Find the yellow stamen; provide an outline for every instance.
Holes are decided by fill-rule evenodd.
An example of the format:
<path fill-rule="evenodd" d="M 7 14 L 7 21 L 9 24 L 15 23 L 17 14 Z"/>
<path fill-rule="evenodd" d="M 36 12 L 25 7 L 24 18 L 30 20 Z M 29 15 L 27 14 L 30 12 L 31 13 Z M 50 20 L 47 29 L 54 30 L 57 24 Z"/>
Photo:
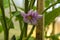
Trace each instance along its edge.
<path fill-rule="evenodd" d="M 30 16 L 26 17 L 30 20 L 32 19 L 32 16 Z"/>

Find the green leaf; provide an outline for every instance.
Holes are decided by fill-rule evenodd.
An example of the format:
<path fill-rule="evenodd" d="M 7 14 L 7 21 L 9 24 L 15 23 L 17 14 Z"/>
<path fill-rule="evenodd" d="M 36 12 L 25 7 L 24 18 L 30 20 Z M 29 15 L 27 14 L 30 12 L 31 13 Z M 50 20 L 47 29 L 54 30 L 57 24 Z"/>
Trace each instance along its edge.
<path fill-rule="evenodd" d="M 4 8 L 10 7 L 9 6 L 8 0 L 3 0 L 4 2 Z"/>
<path fill-rule="evenodd" d="M 0 9 L 0 15 L 2 13 Z"/>
<path fill-rule="evenodd" d="M 47 38 L 51 38 L 53 40 L 60 40 L 58 38 L 60 35 L 60 33 L 52 35 L 48 36 L 44 36 Z"/>
<path fill-rule="evenodd" d="M 14 24 L 13 23 L 11 18 L 10 20 L 7 16 L 6 19 L 8 29 L 13 28 L 14 28 Z M 4 26 L 4 24 L 3 19 L 1 13 L 0 15 L 0 21 L 2 25 L 3 28 Z"/>
<path fill-rule="evenodd" d="M 14 23 L 13 25 L 12 19 L 6 18 L 7 22 L 8 29 L 14 28 Z"/>
<path fill-rule="evenodd" d="M 37 40 L 35 39 L 37 38 L 31 37 L 27 40 Z M 20 38 L 20 36 L 17 36 L 17 40 L 21 39 Z"/>
<path fill-rule="evenodd" d="M 13 17 L 14 16 L 16 16 L 20 15 L 20 12 L 19 11 L 16 11 L 12 12 Z"/>
<path fill-rule="evenodd" d="M 45 0 L 45 6 L 46 8 L 50 6 L 49 5 L 55 0 Z"/>
<path fill-rule="evenodd" d="M 13 16 L 17 17 L 16 18 L 16 20 L 24 21 L 23 20 L 23 18 L 18 10 L 18 12 L 14 11 L 16 12 L 12 12 Z"/>
<path fill-rule="evenodd" d="M 49 0 L 45 0 L 45 7 L 48 7 L 50 3 Z"/>
<path fill-rule="evenodd" d="M 2 0 L 0 0 L 0 7 L 2 4 Z"/>
<path fill-rule="evenodd" d="M 29 40 L 36 40 L 34 37 L 30 37 Z"/>
<path fill-rule="evenodd" d="M 33 6 L 33 10 L 36 10 L 38 8 L 35 6 Z"/>
<path fill-rule="evenodd" d="M 0 34 L 3 30 L 2 25 L 0 25 Z"/>
<path fill-rule="evenodd" d="M 60 0 L 58 0 L 56 1 L 60 3 Z"/>
<path fill-rule="evenodd" d="M 49 0 L 45 0 L 45 7 L 48 7 L 50 3 L 50 1 Z"/>
<path fill-rule="evenodd" d="M 34 5 L 36 0 L 30 0 L 30 3 L 28 9 L 29 7 L 29 10 L 33 8 Z"/>
<path fill-rule="evenodd" d="M 12 12 L 13 16 L 17 17 L 15 18 L 16 22 L 18 20 L 19 21 L 20 29 L 21 31 L 22 29 L 23 25 L 22 27 L 23 23 L 23 18 L 20 13 L 19 11 L 14 11 L 16 12 Z"/>
<path fill-rule="evenodd" d="M 56 17 L 60 15 L 60 7 L 58 8 L 57 8 L 48 13 L 45 14 L 45 26 L 51 24 L 49 23 L 53 22 Z"/>

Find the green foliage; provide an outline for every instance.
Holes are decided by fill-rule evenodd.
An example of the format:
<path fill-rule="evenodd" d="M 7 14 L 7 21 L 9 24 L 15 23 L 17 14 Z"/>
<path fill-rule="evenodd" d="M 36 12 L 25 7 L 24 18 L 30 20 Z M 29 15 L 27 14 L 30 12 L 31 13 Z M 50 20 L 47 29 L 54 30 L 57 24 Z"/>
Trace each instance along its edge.
<path fill-rule="evenodd" d="M 38 8 L 35 6 L 33 6 L 33 10 L 36 10 Z"/>
<path fill-rule="evenodd" d="M 9 5 L 8 0 L 4 0 L 4 6 L 5 8 L 9 7 Z"/>
<path fill-rule="evenodd" d="M 0 34 L 3 30 L 2 25 L 0 25 Z"/>
<path fill-rule="evenodd" d="M 60 0 L 56 0 L 59 2 L 60 4 Z"/>
<path fill-rule="evenodd" d="M 13 14 L 12 15 L 16 17 L 16 21 L 17 20 L 23 21 L 23 18 L 18 10 L 16 13 L 16 11 L 11 13 Z"/>
<path fill-rule="evenodd" d="M 36 40 L 34 37 L 30 37 L 28 40 Z"/>
<path fill-rule="evenodd" d="M 51 24 L 49 23 L 53 22 L 56 17 L 60 15 L 60 7 L 58 8 L 57 8 L 53 10 L 52 11 L 45 14 L 45 26 Z"/>
<path fill-rule="evenodd" d="M 45 7 L 48 7 L 50 3 L 50 1 L 49 0 L 45 0 Z"/>
<path fill-rule="evenodd" d="M 37 40 L 35 39 L 37 38 L 31 37 L 27 40 Z M 20 37 L 18 36 L 17 35 L 16 39 L 19 40 Z"/>
<path fill-rule="evenodd" d="M 29 6 L 29 10 L 32 9 L 35 3 L 35 0 L 31 0 Z"/>
<path fill-rule="evenodd" d="M 17 17 L 15 18 L 16 22 L 18 20 L 20 25 L 20 29 L 22 32 L 22 26 L 23 28 L 22 24 L 23 26 L 23 18 L 20 13 L 19 11 L 14 11 L 16 12 L 12 12 L 13 16 Z"/>
<path fill-rule="evenodd" d="M 13 25 L 12 19 L 10 19 L 6 17 L 6 18 L 8 29 L 14 28 L 14 23 Z"/>
<path fill-rule="evenodd" d="M 2 13 L 0 8 L 0 15 Z"/>
<path fill-rule="evenodd" d="M 14 24 L 13 23 L 11 18 L 10 20 L 7 16 L 6 18 L 6 22 L 7 22 L 8 29 L 13 28 L 14 28 Z M 0 15 L 0 21 L 2 25 L 3 28 L 4 26 L 4 24 L 3 19 L 1 13 Z"/>
<path fill-rule="evenodd" d="M 44 36 L 47 38 L 51 38 L 53 40 L 60 40 L 58 38 L 60 35 L 60 33 L 57 34 L 48 36 Z"/>
<path fill-rule="evenodd" d="M 45 7 L 48 7 L 50 4 L 51 2 L 52 4 L 53 0 L 45 0 Z"/>
<path fill-rule="evenodd" d="M 2 0 L 0 0 L 0 8 L 2 4 Z"/>

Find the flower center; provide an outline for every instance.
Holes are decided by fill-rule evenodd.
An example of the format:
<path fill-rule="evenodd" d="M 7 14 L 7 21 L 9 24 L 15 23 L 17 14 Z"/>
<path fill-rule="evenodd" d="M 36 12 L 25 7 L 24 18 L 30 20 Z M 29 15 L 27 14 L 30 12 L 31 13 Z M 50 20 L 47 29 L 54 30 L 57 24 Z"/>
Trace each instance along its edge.
<path fill-rule="evenodd" d="M 30 16 L 26 17 L 30 20 L 32 19 L 32 16 Z"/>

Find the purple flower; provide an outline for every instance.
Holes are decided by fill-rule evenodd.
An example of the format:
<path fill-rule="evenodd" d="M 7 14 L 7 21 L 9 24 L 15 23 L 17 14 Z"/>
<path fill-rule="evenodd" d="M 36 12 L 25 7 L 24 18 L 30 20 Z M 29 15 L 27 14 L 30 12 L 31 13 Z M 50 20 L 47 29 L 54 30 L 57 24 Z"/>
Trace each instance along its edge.
<path fill-rule="evenodd" d="M 21 12 L 21 14 L 23 17 L 24 22 L 29 23 L 34 25 L 37 24 L 37 20 L 41 18 L 42 16 L 37 13 L 39 12 L 31 10 L 30 11 L 29 10 L 27 14 L 23 12 Z"/>

